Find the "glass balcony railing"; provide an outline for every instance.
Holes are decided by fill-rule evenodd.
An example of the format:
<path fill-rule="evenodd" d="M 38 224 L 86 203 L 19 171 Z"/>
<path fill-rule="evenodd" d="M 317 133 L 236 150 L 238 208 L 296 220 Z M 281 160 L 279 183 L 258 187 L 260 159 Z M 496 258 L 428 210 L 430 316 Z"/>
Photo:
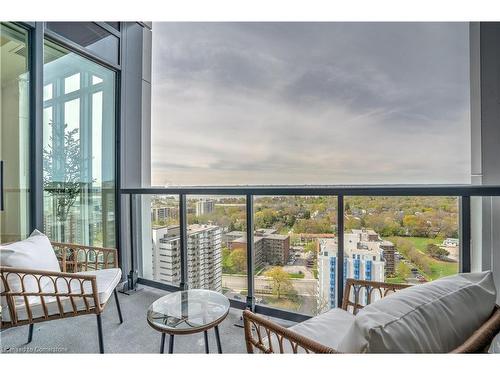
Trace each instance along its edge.
<path fill-rule="evenodd" d="M 352 186 L 178 187 L 122 190 L 120 194 L 127 196 L 132 220 L 131 241 L 133 245 L 130 255 L 131 270 L 139 273 L 139 282 L 170 290 L 193 288 L 211 289 L 226 294 L 234 307 L 247 308 L 269 315 L 299 321 L 341 305 L 346 278 L 402 283 L 417 284 L 471 269 L 471 200 L 500 195 L 500 187 L 463 185 L 457 186 L 418 185 L 414 186 Z"/>

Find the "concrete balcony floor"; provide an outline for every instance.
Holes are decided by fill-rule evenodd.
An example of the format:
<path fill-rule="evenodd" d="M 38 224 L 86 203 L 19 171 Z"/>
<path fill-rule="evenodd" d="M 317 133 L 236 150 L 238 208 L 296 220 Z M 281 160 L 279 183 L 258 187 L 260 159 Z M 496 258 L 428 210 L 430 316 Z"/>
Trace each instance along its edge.
<path fill-rule="evenodd" d="M 8 329 L 0 333 L 0 347 L 2 353 L 15 353 L 26 352 L 47 353 L 51 352 L 64 353 L 99 353 L 96 316 L 92 315 L 57 320 L 35 324 L 33 340 L 30 344 L 26 344 L 28 335 L 28 326 L 19 327 Z M 144 286 L 143 291 L 130 296 L 119 293 L 124 323 L 119 325 L 115 301 L 111 298 L 102 316 L 103 325 L 104 347 L 106 353 L 159 353 L 161 334 L 149 326 L 146 320 L 146 312 L 149 305 L 154 301 L 169 292 Z M 243 328 L 237 327 L 234 323 L 240 323 L 241 310 L 231 309 L 229 314 L 219 327 L 223 353 L 246 353 Z M 189 335 L 180 335 L 175 337 L 174 353 L 205 353 L 203 333 Z M 218 353 L 213 328 L 209 333 L 209 345 L 211 353 Z M 168 337 L 166 338 L 165 352 L 168 352 Z"/>

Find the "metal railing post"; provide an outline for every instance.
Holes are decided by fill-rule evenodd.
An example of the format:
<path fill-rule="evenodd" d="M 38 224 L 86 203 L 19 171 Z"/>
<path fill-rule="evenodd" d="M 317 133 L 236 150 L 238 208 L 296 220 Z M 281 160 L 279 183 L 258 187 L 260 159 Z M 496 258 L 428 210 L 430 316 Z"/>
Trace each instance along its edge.
<path fill-rule="evenodd" d="M 342 306 L 342 302 L 344 289 L 344 195 L 339 195 L 337 199 L 337 277 L 336 281 L 337 285 L 337 292 L 336 290 L 337 298 L 337 306 L 340 307 Z"/>
<path fill-rule="evenodd" d="M 188 290 L 188 253 L 187 218 L 187 213 L 186 194 L 179 194 L 179 213 L 180 235 L 180 252 L 181 274 L 180 286 L 181 290 Z"/>
<path fill-rule="evenodd" d="M 254 241 L 254 227 L 253 204 L 253 195 L 247 193 L 246 198 L 246 220 L 247 254 L 247 282 L 248 286 L 247 303 L 247 308 L 254 312 L 255 307 L 254 282 Z"/>
<path fill-rule="evenodd" d="M 461 196 L 459 200 L 459 244 L 460 248 L 459 259 L 459 272 L 471 272 L 471 207 L 470 196 Z"/>

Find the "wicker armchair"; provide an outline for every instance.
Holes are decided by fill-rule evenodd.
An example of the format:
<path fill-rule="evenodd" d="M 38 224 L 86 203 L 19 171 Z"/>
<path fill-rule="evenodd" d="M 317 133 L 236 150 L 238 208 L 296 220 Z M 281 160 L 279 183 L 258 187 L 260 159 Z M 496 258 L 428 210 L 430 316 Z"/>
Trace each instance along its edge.
<path fill-rule="evenodd" d="M 332 348 L 321 344 L 292 330 L 286 328 L 246 309 L 243 314 L 245 337 L 247 352 L 253 354 L 255 350 L 260 353 L 286 353 L 285 345 L 294 353 L 302 352 L 307 353 L 341 353 Z M 342 309 L 355 314 L 369 303 L 410 286 L 408 285 L 347 279 L 342 304 Z M 461 345 L 452 352 L 454 353 L 471 353 L 484 352 L 500 329 L 500 306 L 497 306 L 488 320 Z M 365 298 L 366 304 L 361 303 L 360 292 L 365 289 Z"/>
<path fill-rule="evenodd" d="M 89 314 L 95 314 L 97 319 L 99 346 L 100 352 L 104 352 L 101 315 L 106 305 L 112 291 L 114 295 L 119 317 L 120 325 L 123 321 L 115 285 L 120 281 L 121 272 L 118 268 L 117 249 L 59 243 L 52 244 L 61 268 L 61 272 L 0 267 L 0 283 L 2 287 L 0 295 L 4 309 L 0 323 L 0 330 L 29 324 L 28 344 L 32 340 L 34 324 L 40 322 Z M 24 286 L 27 280 L 35 281 L 38 291 L 29 290 Z M 21 282 L 21 287 L 14 291 L 10 284 L 14 277 Z"/>

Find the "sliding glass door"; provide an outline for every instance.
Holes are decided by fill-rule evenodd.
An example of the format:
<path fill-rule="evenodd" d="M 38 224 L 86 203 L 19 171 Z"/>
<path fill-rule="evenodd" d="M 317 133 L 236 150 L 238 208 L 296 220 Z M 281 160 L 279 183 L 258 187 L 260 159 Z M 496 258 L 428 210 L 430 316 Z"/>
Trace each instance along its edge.
<path fill-rule="evenodd" d="M 108 69 L 47 40 L 44 45 L 43 134 L 44 229 L 50 239 L 57 241 L 111 247 L 115 245 L 115 73 Z"/>
<path fill-rule="evenodd" d="M 30 158 L 29 149 L 29 85 L 28 32 L 14 25 L 1 22 L 0 27 L 0 244 L 25 238 L 29 234 L 30 222 L 29 200 L 30 196 L 29 181 L 30 168 L 29 163 Z"/>

